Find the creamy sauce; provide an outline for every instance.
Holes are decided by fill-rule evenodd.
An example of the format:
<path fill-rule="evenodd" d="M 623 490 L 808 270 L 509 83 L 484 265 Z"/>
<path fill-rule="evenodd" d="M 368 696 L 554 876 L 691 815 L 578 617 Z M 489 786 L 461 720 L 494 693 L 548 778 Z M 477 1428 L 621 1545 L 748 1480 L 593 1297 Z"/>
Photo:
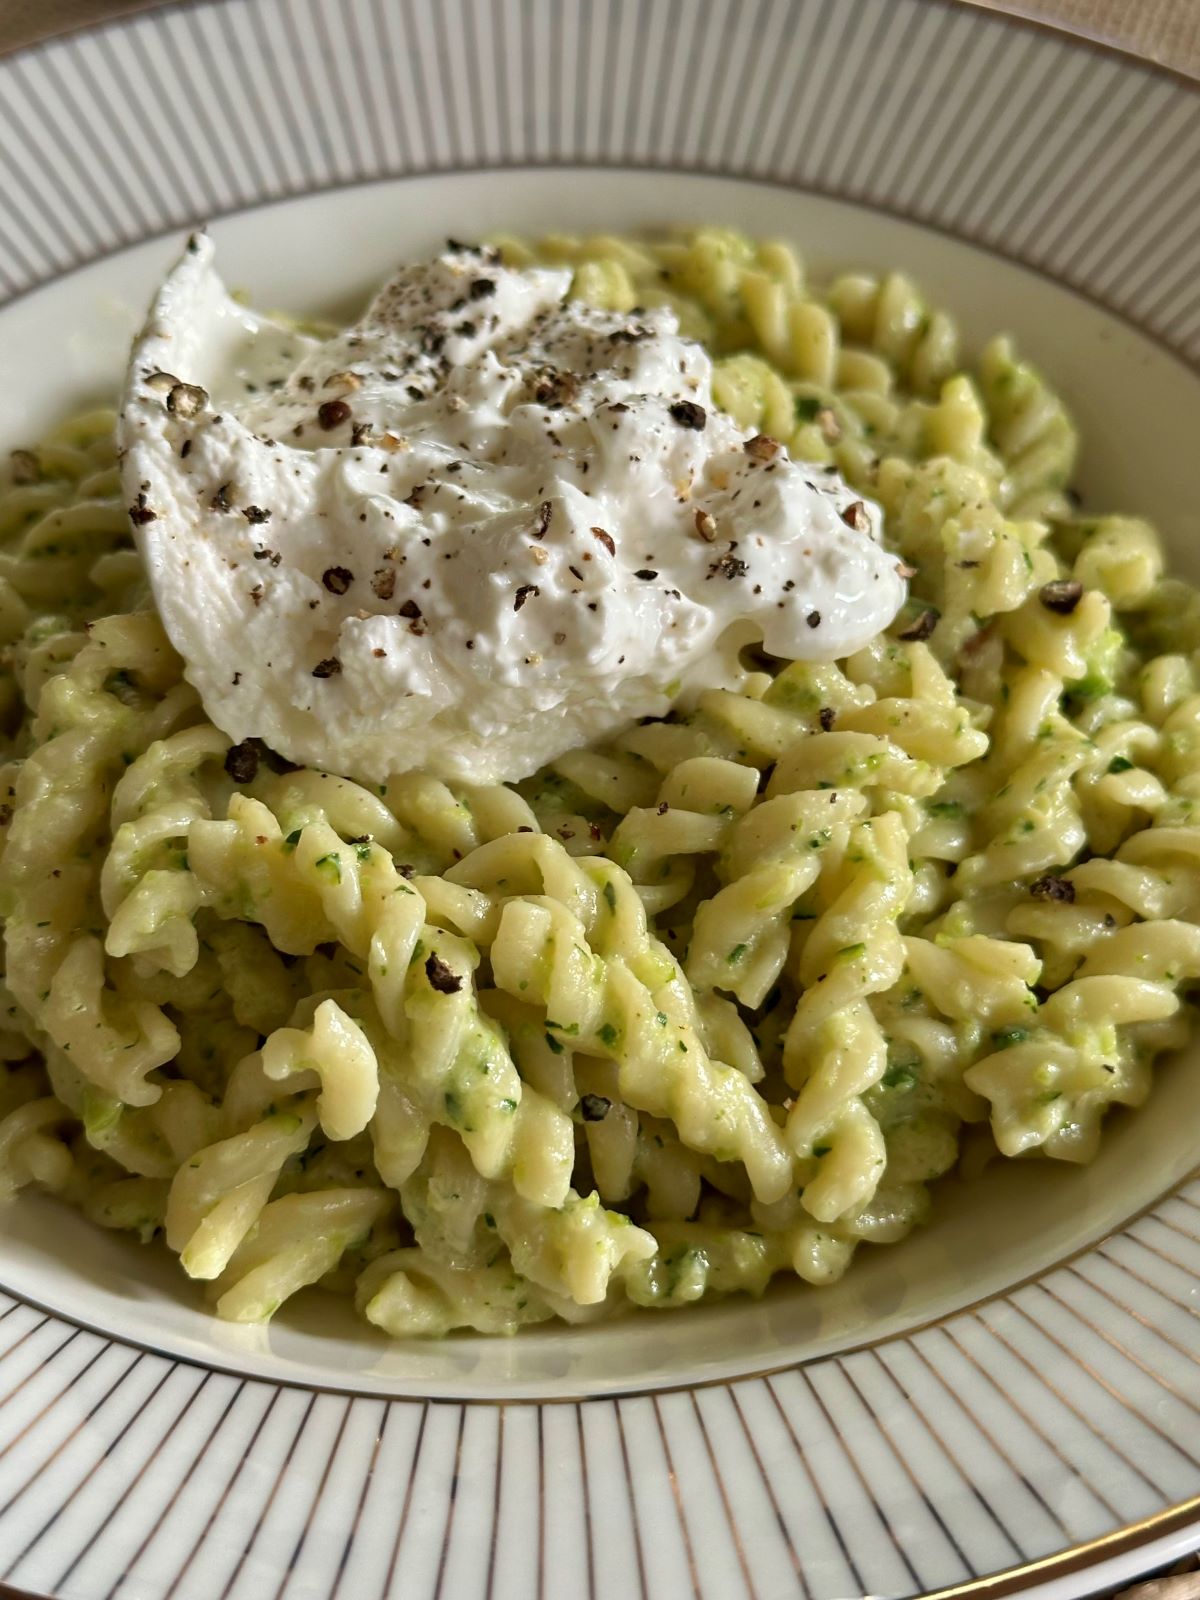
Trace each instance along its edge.
<path fill-rule="evenodd" d="M 775 441 L 750 437 L 712 405 L 710 359 L 665 310 L 625 317 L 567 301 L 569 272 L 507 269 L 490 252 L 461 247 L 395 273 L 356 324 L 322 344 L 249 313 L 230 298 L 213 269 L 211 240 L 198 234 L 161 289 L 131 358 L 121 424 L 124 482 L 160 614 L 211 719 L 235 741 L 255 735 L 289 759 L 372 781 L 414 767 L 469 781 L 512 780 L 641 716 L 665 714 L 687 680 L 734 672 L 731 642 L 755 637 L 780 658 L 836 659 L 862 646 L 895 617 L 906 593 L 896 560 L 879 545 L 880 513 L 832 472 L 793 462 Z"/>

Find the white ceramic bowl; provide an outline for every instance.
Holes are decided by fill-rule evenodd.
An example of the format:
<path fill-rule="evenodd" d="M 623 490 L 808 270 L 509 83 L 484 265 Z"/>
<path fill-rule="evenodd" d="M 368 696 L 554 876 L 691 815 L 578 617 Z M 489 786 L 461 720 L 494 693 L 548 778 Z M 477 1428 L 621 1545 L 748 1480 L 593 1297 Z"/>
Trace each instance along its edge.
<path fill-rule="evenodd" d="M 1200 1538 L 1200 1185 L 1193 1185 L 1200 1090 L 1197 1055 L 1165 1065 L 1149 1105 L 1112 1122 L 1096 1164 L 1080 1172 L 1024 1162 L 940 1191 L 934 1222 L 899 1248 L 864 1254 L 841 1284 L 593 1328 L 391 1345 L 314 1293 L 264 1331 L 215 1324 L 173 1264 L 43 1202 L 24 1201 L 3 1219 L 0 1272 L 0 1576 L 50 1595 L 492 1595 L 833 1596 L 1056 1584 L 1063 1595 L 1135 1569 Z M 1085 437 L 1082 487 L 1093 504 L 1145 512 L 1164 530 L 1176 569 L 1200 579 L 1200 503 L 1194 489 L 1200 346 L 1200 110 L 1196 89 L 1076 43 L 930 0 L 607 4 L 233 0 L 177 8 L 0 62 L 7 206 L 0 219 L 1 444 L 29 443 L 70 404 L 111 393 L 131 332 L 186 223 L 212 217 L 225 276 L 261 303 L 308 311 L 351 311 L 398 257 L 420 254 L 448 234 L 639 227 L 713 219 L 795 240 L 813 266 L 903 267 L 977 339 L 1010 330 L 1068 399 Z"/>

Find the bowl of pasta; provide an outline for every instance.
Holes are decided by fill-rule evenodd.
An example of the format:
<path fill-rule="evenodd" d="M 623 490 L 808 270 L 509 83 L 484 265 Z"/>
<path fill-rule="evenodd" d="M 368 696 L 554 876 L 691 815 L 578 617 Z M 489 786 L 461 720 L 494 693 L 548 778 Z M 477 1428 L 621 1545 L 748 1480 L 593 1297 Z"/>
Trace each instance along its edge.
<path fill-rule="evenodd" d="M 0 318 L 9 382 L 0 394 L 0 609 L 6 742 L 0 875 L 5 961 L 0 1108 L 0 1579 L 43 1594 L 381 1593 L 810 1595 L 1092 1589 L 1196 1542 L 1197 1074 L 1191 989 L 1200 973 L 1199 529 L 1189 448 L 1200 413 L 1200 230 L 1182 197 L 1196 158 L 1195 87 L 1130 60 L 939 0 L 758 7 L 369 6 L 233 0 L 161 10 L 0 60 L 14 120 L 12 216 L 0 238 Z M 77 154 L 100 148 L 111 185 Z"/>

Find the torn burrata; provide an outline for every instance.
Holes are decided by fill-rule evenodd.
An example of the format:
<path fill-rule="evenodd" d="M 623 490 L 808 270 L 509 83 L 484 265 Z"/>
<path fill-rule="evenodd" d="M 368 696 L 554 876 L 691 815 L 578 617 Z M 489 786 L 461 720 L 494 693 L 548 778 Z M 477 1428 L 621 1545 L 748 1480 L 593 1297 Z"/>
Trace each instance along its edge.
<path fill-rule="evenodd" d="M 710 359 L 665 310 L 617 315 L 569 299 L 569 271 L 507 268 L 490 249 L 453 246 L 434 259 L 398 269 L 355 324 L 323 341 L 246 310 L 215 273 L 211 239 L 196 234 L 159 291 L 129 364 L 119 436 L 129 508 L 161 618 L 212 721 L 234 741 L 256 736 L 288 759 L 377 783 L 410 767 L 469 782 L 515 779 L 642 716 L 664 714 L 688 683 L 736 671 L 736 644 L 757 638 L 776 657 L 834 659 L 859 648 L 893 620 L 906 594 L 901 569 L 880 543 L 880 512 L 832 472 L 794 461 L 776 440 L 749 435 L 712 404 Z"/>

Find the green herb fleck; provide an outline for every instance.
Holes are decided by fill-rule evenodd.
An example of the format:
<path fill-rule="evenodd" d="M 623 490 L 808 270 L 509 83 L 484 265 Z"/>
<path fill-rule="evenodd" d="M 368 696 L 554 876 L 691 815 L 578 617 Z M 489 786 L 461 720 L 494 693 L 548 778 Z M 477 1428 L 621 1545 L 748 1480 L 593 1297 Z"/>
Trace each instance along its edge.
<path fill-rule="evenodd" d="M 1015 1026 L 992 1032 L 991 1038 L 993 1045 L 998 1052 L 1026 1042 L 1031 1036 L 1030 1030 L 1020 1026 Z"/>
<path fill-rule="evenodd" d="M 446 1091 L 444 1095 L 444 1105 L 447 1117 L 452 1123 L 459 1124 L 462 1119 L 462 1107 L 458 1096 L 453 1091 Z"/>
<path fill-rule="evenodd" d="M 889 1067 L 884 1073 L 881 1081 L 884 1087 L 890 1089 L 909 1089 L 917 1082 L 915 1071 L 910 1066 L 898 1064 Z"/>

